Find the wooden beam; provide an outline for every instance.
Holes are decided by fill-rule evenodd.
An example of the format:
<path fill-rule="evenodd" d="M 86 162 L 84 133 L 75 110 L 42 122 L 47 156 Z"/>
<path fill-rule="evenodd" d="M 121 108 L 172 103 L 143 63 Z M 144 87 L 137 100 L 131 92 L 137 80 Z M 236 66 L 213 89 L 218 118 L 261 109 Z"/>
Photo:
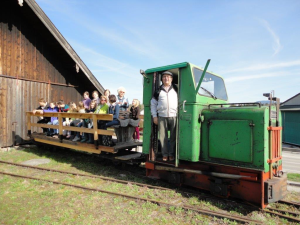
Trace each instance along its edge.
<path fill-rule="evenodd" d="M 66 140 L 63 140 L 62 144 L 59 139 L 49 137 L 45 136 L 37 135 L 33 135 L 36 142 L 44 143 L 46 144 L 53 145 L 66 148 L 73 149 L 81 151 L 93 153 L 100 154 L 101 152 L 102 151 L 110 153 L 116 153 L 117 151 L 112 147 L 105 146 L 99 145 L 97 150 L 93 144 L 82 143 L 78 142 L 74 142 Z"/>
<path fill-rule="evenodd" d="M 59 130 L 62 129 L 66 130 L 71 131 L 81 132 L 94 134 L 95 133 L 94 129 L 86 128 L 82 128 L 70 126 L 62 126 L 62 128 L 61 129 L 59 125 L 53 125 L 37 123 L 31 123 L 31 126 L 38 127 L 46 128 L 59 129 Z M 112 136 L 115 135 L 114 131 L 110 130 L 106 130 L 98 129 L 97 128 L 96 126 L 97 134 L 102 135 L 108 135 Z"/>
<path fill-rule="evenodd" d="M 101 152 L 101 150 L 99 149 L 94 149 L 94 147 L 92 144 L 93 148 L 90 148 L 78 146 L 64 143 L 56 142 L 43 139 L 38 138 L 34 138 L 35 141 L 42 143 L 53 145 L 61 147 L 64 147 L 77 150 L 93 153 L 100 154 Z"/>
<path fill-rule="evenodd" d="M 38 112 L 35 114 L 32 113 L 34 112 L 26 112 L 30 114 L 30 116 L 38 116 L 36 117 L 43 115 L 43 117 L 58 117 L 60 114 L 62 118 L 70 118 L 87 119 L 93 119 L 95 116 L 96 120 L 99 120 L 112 121 L 113 119 L 113 115 L 111 114 L 101 114 L 83 113 L 59 113 L 61 112 L 53 113 L 48 113 L 44 112 L 43 114 L 38 113 Z"/>

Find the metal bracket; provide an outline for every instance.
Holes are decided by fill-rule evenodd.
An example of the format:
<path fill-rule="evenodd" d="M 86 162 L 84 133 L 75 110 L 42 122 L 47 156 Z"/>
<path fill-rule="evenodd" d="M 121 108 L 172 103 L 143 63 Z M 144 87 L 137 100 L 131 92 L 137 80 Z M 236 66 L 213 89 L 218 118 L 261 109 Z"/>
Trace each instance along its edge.
<path fill-rule="evenodd" d="M 183 102 L 183 112 L 187 112 L 185 109 L 185 105 L 186 101 L 185 99 Z"/>

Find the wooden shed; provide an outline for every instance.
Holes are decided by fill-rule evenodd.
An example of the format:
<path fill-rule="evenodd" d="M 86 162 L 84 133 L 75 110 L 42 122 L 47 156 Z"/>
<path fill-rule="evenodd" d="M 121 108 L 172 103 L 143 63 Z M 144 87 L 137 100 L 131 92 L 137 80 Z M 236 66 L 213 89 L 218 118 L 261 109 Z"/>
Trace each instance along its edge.
<path fill-rule="evenodd" d="M 300 97 L 300 93 L 299 93 L 282 103 L 281 104 L 280 109 L 282 113 L 282 120 L 283 130 L 282 139 L 284 143 L 287 143 L 300 146 Z"/>
<path fill-rule="evenodd" d="M 27 133 L 25 112 L 35 109 L 38 105 L 38 98 L 45 98 L 48 102 L 53 101 L 64 100 L 65 102 L 82 100 L 82 95 L 84 91 L 91 91 L 97 90 L 103 95 L 104 89 L 65 39 L 34 0 L 1 0 L 0 15 L 0 108 L 1 112 L 0 121 L 0 148 L 22 143 L 27 139 Z"/>

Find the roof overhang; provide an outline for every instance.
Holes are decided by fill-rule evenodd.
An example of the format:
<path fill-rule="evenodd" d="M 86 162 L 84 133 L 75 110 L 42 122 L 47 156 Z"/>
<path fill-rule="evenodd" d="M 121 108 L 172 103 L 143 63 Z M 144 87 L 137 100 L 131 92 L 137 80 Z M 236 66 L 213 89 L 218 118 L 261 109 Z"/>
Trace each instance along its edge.
<path fill-rule="evenodd" d="M 34 0 L 24 0 L 33 11 L 36 15 L 49 31 L 62 47 L 68 54 L 73 60 L 76 65 L 81 69 L 86 76 L 96 88 L 97 88 L 99 92 L 103 94 L 104 93 L 104 89 L 103 87 L 95 77 L 84 63 L 77 54 L 71 46 L 58 30 L 44 12 Z M 20 7 L 21 6 L 23 5 L 19 3 Z"/>

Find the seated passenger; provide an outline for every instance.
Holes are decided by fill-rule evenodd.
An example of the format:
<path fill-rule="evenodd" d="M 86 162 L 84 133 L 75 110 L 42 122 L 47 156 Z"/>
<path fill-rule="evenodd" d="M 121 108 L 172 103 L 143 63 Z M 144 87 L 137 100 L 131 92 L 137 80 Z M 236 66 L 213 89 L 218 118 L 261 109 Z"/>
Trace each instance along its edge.
<path fill-rule="evenodd" d="M 107 103 L 108 99 L 106 96 L 101 96 L 100 99 L 100 103 L 97 108 L 95 112 L 95 113 L 100 114 L 107 114 L 108 112 L 109 105 L 108 107 Z M 97 123 L 97 128 L 100 129 L 105 129 L 105 125 L 106 121 L 100 120 L 98 120 Z M 101 144 L 102 144 L 102 135 L 98 135 L 98 143 Z"/>
<path fill-rule="evenodd" d="M 110 90 L 108 89 L 106 89 L 104 93 L 104 97 L 105 95 L 107 99 L 107 105 L 109 106 L 110 105 L 108 101 L 109 96 L 110 94 Z"/>
<path fill-rule="evenodd" d="M 94 113 L 97 107 L 97 105 L 96 100 L 92 100 L 90 104 L 88 109 L 86 109 L 86 112 L 89 113 Z M 91 128 L 92 126 L 92 120 L 88 119 L 84 119 L 83 122 L 82 127 L 87 128 Z M 83 144 L 83 142 L 87 142 L 89 139 L 89 135 L 88 133 L 84 133 L 84 136 L 81 141 Z M 93 142 L 93 140 L 89 141 L 92 142 Z"/>
<path fill-rule="evenodd" d="M 78 104 L 77 109 L 79 114 L 80 113 L 84 113 L 86 112 L 85 107 L 83 101 L 80 101 Z M 83 119 L 77 119 L 73 121 L 72 122 L 70 125 L 71 126 L 82 127 L 83 123 Z M 73 140 L 71 141 L 79 141 L 80 139 L 80 132 L 74 132 L 75 134 L 75 136 Z"/>
<path fill-rule="evenodd" d="M 132 115 L 132 119 L 134 120 L 138 120 L 140 116 L 139 100 L 137 99 L 133 99 L 132 104 L 132 108 L 131 106 L 130 111 Z M 139 126 L 135 127 L 135 132 L 133 134 L 133 138 L 135 142 L 139 142 Z"/>
<path fill-rule="evenodd" d="M 101 96 L 100 99 L 100 105 L 99 103 L 94 113 L 97 114 L 107 114 L 108 110 L 108 105 L 106 104 L 107 100 L 108 99 L 104 96 Z M 102 129 L 105 128 L 105 121 L 98 120 L 97 122 L 97 127 L 98 129 Z M 90 133 L 89 136 L 89 141 L 88 139 L 87 143 L 93 143 L 94 141 L 94 135 Z M 100 135 L 99 134 L 98 139 L 99 143 L 102 143 L 102 136 Z M 96 123 L 94 123 L 93 126 L 96 125 Z M 92 128 L 94 127 L 89 127 Z"/>
<path fill-rule="evenodd" d="M 52 102 L 48 105 L 50 105 L 48 109 L 44 109 L 43 112 L 58 112 L 58 107 L 54 104 L 56 103 Z M 53 136 L 57 134 L 58 134 L 58 129 L 56 129 L 48 128 L 47 136 Z M 48 124 L 53 125 L 54 125 L 55 121 L 59 120 L 58 119 L 58 117 L 51 117 L 51 121 L 49 122 L 48 123 Z"/>
<path fill-rule="evenodd" d="M 91 100 L 89 96 L 89 92 L 87 90 L 85 93 L 84 91 L 83 98 L 84 98 L 82 102 L 83 102 L 84 106 L 84 108 L 88 109 L 90 104 Z"/>
<path fill-rule="evenodd" d="M 78 112 L 77 108 L 76 103 L 72 102 L 70 102 L 70 110 L 69 108 L 68 113 L 74 113 Z M 65 121 L 63 122 L 63 126 L 70 126 L 70 125 L 74 120 L 75 122 L 75 118 L 71 118 L 67 117 Z M 65 130 L 63 131 L 63 135 L 64 135 L 66 139 L 70 139 L 71 138 L 71 134 L 73 134 L 69 131 Z"/>
<path fill-rule="evenodd" d="M 100 105 L 100 100 L 98 90 L 97 92 L 96 90 L 92 92 L 93 101 L 94 99 L 98 105 L 99 103 Z"/>
<path fill-rule="evenodd" d="M 114 125 L 119 125 L 120 123 L 118 119 L 119 117 L 120 106 L 116 103 L 116 96 L 114 95 L 110 95 L 109 97 L 109 101 L 110 105 L 108 110 L 108 114 L 113 114 L 113 121 L 108 121 L 110 122 L 105 123 L 105 128 L 110 127 Z"/>
<path fill-rule="evenodd" d="M 58 112 L 68 112 L 69 108 L 69 105 L 65 104 L 63 100 L 61 100 L 57 102 Z M 54 120 L 53 123 L 53 125 L 58 125 L 59 123 L 59 121 L 58 120 Z M 65 120 L 65 118 L 63 118 L 63 123 Z M 55 138 L 56 136 L 56 138 L 59 136 L 54 135 Z M 57 132 L 58 133 L 59 133 L 58 129 Z"/>
<path fill-rule="evenodd" d="M 35 114 L 38 109 L 40 113 L 41 111 L 39 110 L 47 109 L 49 106 L 44 98 L 40 98 L 38 101 L 39 103 L 39 107 L 37 107 L 34 111 L 33 109 L 33 114 Z M 39 119 L 37 123 L 47 124 L 51 120 L 50 117 L 38 117 L 38 119 Z M 47 134 L 47 128 L 41 128 L 43 129 L 43 133 Z"/>
<path fill-rule="evenodd" d="M 124 87 L 119 87 L 119 89 L 117 91 L 118 93 L 116 101 L 116 104 L 118 104 L 120 108 L 120 111 L 127 111 L 128 107 L 129 107 L 129 103 L 128 98 L 125 97 L 125 93 L 126 91 Z"/>

